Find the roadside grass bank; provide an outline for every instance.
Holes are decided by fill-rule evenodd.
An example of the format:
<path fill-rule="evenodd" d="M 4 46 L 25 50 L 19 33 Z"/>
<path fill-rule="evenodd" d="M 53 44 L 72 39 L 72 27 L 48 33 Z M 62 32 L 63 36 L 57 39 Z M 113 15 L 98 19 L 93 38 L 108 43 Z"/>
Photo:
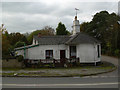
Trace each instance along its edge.
<path fill-rule="evenodd" d="M 46 67 L 42 68 L 23 68 L 25 69 L 17 68 L 3 68 L 3 70 L 1 74 L 3 76 L 24 76 L 22 77 L 26 76 L 47 77 L 67 77 L 80 76 L 80 77 L 92 75 L 96 75 L 98 74 L 110 72 L 116 69 L 117 67 L 110 63 L 106 62 L 102 62 L 102 63 L 96 66 L 92 65 L 84 64 L 77 65 L 79 66 L 70 67 L 64 68 L 66 67 L 61 68 L 63 67 L 59 68 L 61 67 L 49 68 Z"/>

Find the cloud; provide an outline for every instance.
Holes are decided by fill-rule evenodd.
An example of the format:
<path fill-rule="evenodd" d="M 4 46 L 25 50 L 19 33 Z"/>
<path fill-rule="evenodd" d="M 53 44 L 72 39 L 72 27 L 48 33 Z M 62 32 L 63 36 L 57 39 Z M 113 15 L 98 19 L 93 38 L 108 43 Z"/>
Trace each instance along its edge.
<path fill-rule="evenodd" d="M 92 15 L 93 15 L 97 12 L 104 10 L 106 10 L 110 12 L 116 12 L 117 14 L 117 2 L 78 2 L 80 1 L 75 2 L 71 0 L 71 2 L 64 1 L 66 2 L 61 1 L 49 2 L 43 0 L 39 2 L 3 2 L 2 5 L 2 13 L 3 17 L 2 18 L 3 22 L 6 26 L 7 30 L 10 32 L 31 32 L 32 30 L 41 29 L 45 26 L 48 25 L 53 26 L 51 27 L 56 28 L 58 23 L 61 21 L 61 22 L 65 24 L 66 28 L 71 31 L 72 29 L 71 27 L 74 19 L 75 13 L 74 7 L 75 8 L 79 8 L 78 15 L 78 19 L 80 20 L 80 24 L 81 23 L 85 21 L 91 21 L 92 19 Z"/>

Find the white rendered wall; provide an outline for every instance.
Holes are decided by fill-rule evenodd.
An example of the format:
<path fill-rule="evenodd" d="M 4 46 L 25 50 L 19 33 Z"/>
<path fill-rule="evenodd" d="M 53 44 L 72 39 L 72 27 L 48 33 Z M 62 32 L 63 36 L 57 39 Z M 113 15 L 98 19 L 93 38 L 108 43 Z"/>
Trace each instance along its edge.
<path fill-rule="evenodd" d="M 77 57 L 81 58 L 80 59 L 81 64 L 82 63 L 86 63 L 87 61 L 87 63 L 98 62 L 100 61 L 100 58 L 97 57 L 97 52 L 98 54 L 97 49 L 97 43 L 96 45 L 92 44 L 79 44 L 81 45 L 77 45 Z M 101 52 L 101 48 L 100 47 L 100 52 Z M 101 53 L 100 54 L 101 57 Z"/>
<path fill-rule="evenodd" d="M 80 27 L 79 20 L 74 20 L 73 23 L 73 35 L 77 34 L 76 33 L 80 32 Z"/>
<path fill-rule="evenodd" d="M 39 44 L 38 43 L 37 39 L 35 44 L 35 39 L 33 38 L 32 46 L 33 45 Z"/>
<path fill-rule="evenodd" d="M 26 59 L 46 59 L 45 55 L 45 51 L 48 50 L 53 50 L 53 58 L 56 59 L 60 59 L 60 50 L 65 50 L 66 52 L 66 58 L 69 58 L 69 46 L 65 45 L 40 45 L 40 46 L 27 49 L 26 50 Z M 97 55 L 98 51 L 97 53 L 97 44 L 93 45 L 95 44 L 81 44 L 79 45 L 76 46 L 77 51 L 76 49 L 77 57 L 81 58 L 80 59 L 80 63 L 91 63 L 98 62 L 102 59 L 100 58 L 98 58 Z M 20 50 L 15 52 L 18 52 L 18 55 L 23 55 L 24 57 L 24 50 Z M 100 47 L 100 57 L 101 55 L 101 45 Z"/>
<path fill-rule="evenodd" d="M 17 56 L 18 55 L 23 55 L 24 57 L 24 50 L 19 50 L 15 52 Z"/>
<path fill-rule="evenodd" d="M 46 59 L 45 55 L 45 51 L 48 50 L 53 50 L 53 58 L 56 59 L 60 59 L 60 50 L 65 50 L 66 52 L 66 58 L 70 57 L 69 56 L 68 46 L 64 45 L 40 45 L 40 46 L 27 49 L 26 52 L 26 58 L 29 59 Z M 19 50 L 18 52 L 17 50 L 18 53 L 24 56 L 24 50 Z M 23 53 L 20 52 L 22 51 Z"/>

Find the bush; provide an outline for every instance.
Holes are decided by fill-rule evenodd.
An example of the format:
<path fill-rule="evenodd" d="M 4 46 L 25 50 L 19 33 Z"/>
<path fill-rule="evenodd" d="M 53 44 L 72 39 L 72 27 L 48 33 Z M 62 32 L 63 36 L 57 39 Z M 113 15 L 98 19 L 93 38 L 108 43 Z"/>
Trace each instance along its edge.
<path fill-rule="evenodd" d="M 20 55 L 16 57 L 18 61 L 18 62 L 22 62 L 24 58 L 22 55 Z"/>
<path fill-rule="evenodd" d="M 118 49 L 117 49 L 114 51 L 115 55 L 116 56 L 120 56 L 120 50 Z"/>
<path fill-rule="evenodd" d="M 24 46 L 25 43 L 20 41 L 19 41 L 15 44 L 15 48 Z"/>

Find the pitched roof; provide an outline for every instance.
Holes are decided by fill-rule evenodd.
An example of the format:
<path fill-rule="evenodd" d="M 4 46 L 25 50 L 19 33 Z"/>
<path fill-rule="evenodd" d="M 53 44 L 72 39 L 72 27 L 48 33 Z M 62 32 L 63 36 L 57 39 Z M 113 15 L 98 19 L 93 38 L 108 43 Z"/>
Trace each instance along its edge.
<path fill-rule="evenodd" d="M 101 42 L 94 38 L 84 33 L 80 32 L 81 33 L 77 33 L 77 34 L 73 36 L 74 37 L 70 39 L 65 43 L 68 44 L 74 44 L 87 43 L 101 43 Z"/>
<path fill-rule="evenodd" d="M 82 43 L 101 43 L 101 42 L 90 36 L 84 33 L 80 32 L 81 33 L 78 33 L 74 35 L 68 36 L 70 35 L 63 35 L 49 36 L 43 36 L 39 37 L 37 36 L 33 36 L 34 39 L 38 41 L 39 44 L 35 45 L 30 45 L 17 48 L 14 49 L 15 51 L 18 50 L 26 49 L 39 46 L 40 45 L 56 45 L 63 44 L 70 45 L 74 45 Z"/>
<path fill-rule="evenodd" d="M 63 35 L 49 36 L 45 36 L 37 37 L 39 36 L 34 36 L 34 39 L 37 40 L 40 45 L 51 45 L 66 44 L 73 44 L 88 43 L 101 43 L 99 41 L 92 37 L 84 33 L 80 32 L 81 33 L 78 33 L 74 35 L 69 36 L 67 35 Z"/>
<path fill-rule="evenodd" d="M 57 35 L 55 36 L 45 36 L 37 37 L 39 36 L 34 36 L 34 39 L 37 40 L 40 45 L 53 45 L 62 44 L 66 44 L 64 43 L 70 39 L 70 36 L 66 35 Z"/>

